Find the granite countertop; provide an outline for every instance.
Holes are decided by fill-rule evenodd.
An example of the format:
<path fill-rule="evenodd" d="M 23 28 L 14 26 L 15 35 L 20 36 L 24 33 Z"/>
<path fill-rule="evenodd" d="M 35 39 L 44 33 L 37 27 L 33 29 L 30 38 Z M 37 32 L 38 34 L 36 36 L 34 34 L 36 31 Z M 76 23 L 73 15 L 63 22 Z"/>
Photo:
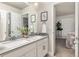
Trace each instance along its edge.
<path fill-rule="evenodd" d="M 34 36 L 31 36 L 27 38 L 21 38 L 14 40 L 7 41 L 3 42 L 0 43 L 0 54 L 2 54 L 12 50 L 23 46 L 26 45 L 27 45 L 36 41 L 40 40 L 44 38 L 47 38 L 47 35 L 42 36 L 38 35 Z"/>

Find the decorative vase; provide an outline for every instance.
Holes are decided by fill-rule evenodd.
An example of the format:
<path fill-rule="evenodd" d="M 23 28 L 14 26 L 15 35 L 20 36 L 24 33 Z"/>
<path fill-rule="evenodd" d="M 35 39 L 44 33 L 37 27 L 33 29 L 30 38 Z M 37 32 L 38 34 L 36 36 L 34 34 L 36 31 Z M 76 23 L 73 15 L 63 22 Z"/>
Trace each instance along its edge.
<path fill-rule="evenodd" d="M 22 33 L 22 37 L 27 38 L 28 37 L 27 33 Z"/>

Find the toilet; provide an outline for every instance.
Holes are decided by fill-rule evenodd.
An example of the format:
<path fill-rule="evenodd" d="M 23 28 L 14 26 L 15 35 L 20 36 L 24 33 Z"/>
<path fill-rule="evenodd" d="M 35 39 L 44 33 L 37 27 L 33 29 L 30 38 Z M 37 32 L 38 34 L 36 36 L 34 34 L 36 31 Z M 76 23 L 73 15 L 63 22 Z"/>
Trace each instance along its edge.
<path fill-rule="evenodd" d="M 67 48 L 70 48 L 75 49 L 75 33 L 73 32 L 71 32 L 67 34 L 66 45 Z"/>

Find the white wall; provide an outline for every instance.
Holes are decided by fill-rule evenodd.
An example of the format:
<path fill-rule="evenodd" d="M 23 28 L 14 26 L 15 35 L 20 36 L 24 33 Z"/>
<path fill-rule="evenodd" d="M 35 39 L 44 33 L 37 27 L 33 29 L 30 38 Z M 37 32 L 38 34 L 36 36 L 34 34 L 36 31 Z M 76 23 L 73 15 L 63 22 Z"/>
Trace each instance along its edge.
<path fill-rule="evenodd" d="M 6 36 L 6 17 L 7 19 L 6 15 L 7 17 L 7 12 L 2 10 L 0 10 L 0 22 L 1 20 L 0 25 L 0 41 L 5 40 Z"/>
<path fill-rule="evenodd" d="M 62 25 L 63 30 L 62 31 L 62 35 L 61 33 L 62 37 L 65 37 L 63 38 L 67 37 L 67 34 L 71 32 L 75 32 L 75 19 L 74 15 L 66 15 L 64 16 L 59 16 L 57 19 L 57 21 L 60 21 Z"/>

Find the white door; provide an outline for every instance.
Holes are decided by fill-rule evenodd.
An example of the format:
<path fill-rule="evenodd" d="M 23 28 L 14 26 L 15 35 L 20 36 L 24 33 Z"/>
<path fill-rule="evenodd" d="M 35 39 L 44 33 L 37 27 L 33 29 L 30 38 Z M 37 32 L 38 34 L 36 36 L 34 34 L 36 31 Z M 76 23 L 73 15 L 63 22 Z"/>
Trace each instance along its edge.
<path fill-rule="evenodd" d="M 75 57 L 78 57 L 79 56 L 79 52 L 78 54 L 79 51 L 78 52 L 79 49 L 78 45 L 79 39 L 79 3 L 77 1 L 75 4 Z"/>

